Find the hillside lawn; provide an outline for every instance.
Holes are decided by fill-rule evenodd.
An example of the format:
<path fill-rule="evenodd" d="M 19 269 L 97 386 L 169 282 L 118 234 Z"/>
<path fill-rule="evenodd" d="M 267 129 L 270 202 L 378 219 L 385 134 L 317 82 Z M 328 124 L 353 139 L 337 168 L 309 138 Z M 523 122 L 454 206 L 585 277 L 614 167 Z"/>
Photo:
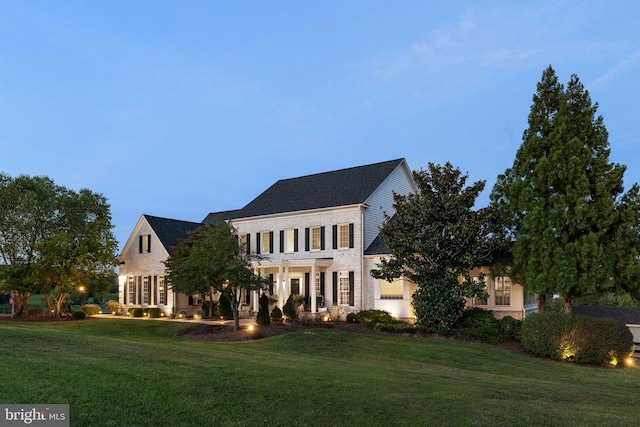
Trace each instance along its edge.
<path fill-rule="evenodd" d="M 640 367 L 616 369 L 587 367 L 546 361 L 500 347 L 439 338 L 412 338 L 377 336 L 346 332 L 335 329 L 315 329 L 247 342 L 195 342 L 176 337 L 176 333 L 191 326 L 183 323 L 116 318 L 41 323 L 0 321 L 0 364 L 3 368 L 0 395 L 1 403 L 36 404 L 70 403 L 71 426 L 419 426 L 630 426 L 640 421 Z"/>

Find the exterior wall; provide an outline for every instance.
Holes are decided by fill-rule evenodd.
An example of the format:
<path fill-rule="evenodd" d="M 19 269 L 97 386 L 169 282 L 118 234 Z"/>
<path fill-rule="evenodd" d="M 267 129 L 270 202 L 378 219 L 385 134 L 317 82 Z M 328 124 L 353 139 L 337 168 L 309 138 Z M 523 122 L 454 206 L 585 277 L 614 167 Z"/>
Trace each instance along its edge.
<path fill-rule="evenodd" d="M 496 304 L 495 291 L 495 278 L 491 276 L 487 268 L 482 268 L 471 271 L 472 277 L 476 277 L 482 272 L 485 276 L 486 289 L 489 296 L 485 305 L 479 304 L 474 304 L 474 301 L 468 300 L 468 307 L 476 307 L 493 311 L 496 318 L 502 318 L 508 316 L 514 317 L 516 319 L 522 319 L 536 310 L 537 306 L 536 301 L 530 302 L 525 301 L 525 289 L 520 284 L 514 283 L 511 284 L 510 299 L 510 305 L 500 305 Z"/>
<path fill-rule="evenodd" d="M 305 273 L 310 272 L 310 265 L 318 260 L 329 263 L 329 267 L 318 267 L 316 271 L 325 271 L 325 303 L 330 311 L 334 308 L 332 303 L 333 299 L 332 272 L 349 271 L 354 273 L 354 306 L 342 306 L 339 310 L 341 315 L 348 312 L 361 310 L 362 304 L 362 259 L 363 250 L 362 231 L 364 206 L 355 205 L 347 207 L 327 209 L 303 212 L 297 212 L 244 219 L 237 219 L 232 221 L 240 236 L 250 234 L 250 251 L 255 254 L 257 233 L 273 232 L 273 253 L 262 255 L 266 258 L 255 265 L 273 274 L 277 272 L 278 264 L 287 265 L 287 275 L 280 280 L 295 278 L 303 278 Z M 354 247 L 346 249 L 333 249 L 332 242 L 332 227 L 339 224 L 353 224 Z M 324 226 L 325 250 L 305 251 L 305 228 Z M 298 229 L 298 251 L 290 253 L 280 253 L 280 230 Z M 287 286 L 282 299 L 286 300 L 291 290 Z"/>
<path fill-rule="evenodd" d="M 158 304 L 158 293 L 151 297 L 151 301 L 146 301 L 142 304 L 130 300 L 129 296 L 124 294 L 128 291 L 128 276 L 142 277 L 146 276 L 157 277 L 166 275 L 164 263 L 169 254 L 143 215 L 139 221 L 124 247 L 120 256 L 119 277 L 119 302 L 125 313 L 131 307 L 160 307 L 165 315 L 175 314 L 182 309 L 190 315 L 201 307 L 188 305 L 188 296 L 176 294 L 170 290 L 169 284 L 165 281 L 166 290 L 166 300 L 164 304 Z M 151 242 L 150 251 L 140 253 L 139 244 L 139 236 L 145 236 L 150 235 Z M 151 286 L 151 292 L 155 289 Z"/>
<path fill-rule="evenodd" d="M 369 256 L 365 258 L 366 284 L 367 295 L 365 309 L 387 310 L 392 316 L 402 319 L 415 319 L 415 314 L 412 307 L 411 302 L 413 292 L 417 289 L 417 285 L 405 279 L 403 282 L 403 299 L 382 299 L 380 292 L 380 280 L 372 277 L 370 273 L 374 270 L 382 257 L 378 256 Z"/>
<path fill-rule="evenodd" d="M 392 217 L 395 212 L 393 205 L 393 193 L 404 195 L 418 191 L 413 181 L 410 170 L 404 161 L 386 179 L 366 201 L 367 208 L 365 212 L 364 229 L 364 248 L 367 249 L 379 233 L 379 229 L 384 221 L 384 213 Z"/>

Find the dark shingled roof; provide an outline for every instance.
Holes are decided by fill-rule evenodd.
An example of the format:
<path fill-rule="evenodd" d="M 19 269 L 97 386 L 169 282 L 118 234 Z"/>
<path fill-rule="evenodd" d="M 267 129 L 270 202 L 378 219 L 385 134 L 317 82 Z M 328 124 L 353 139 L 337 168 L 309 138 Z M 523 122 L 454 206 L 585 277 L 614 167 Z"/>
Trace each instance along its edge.
<path fill-rule="evenodd" d="M 386 245 L 379 234 L 372 242 L 366 250 L 365 249 L 364 255 L 389 255 L 390 252 Z"/>
<path fill-rule="evenodd" d="M 241 210 L 237 209 L 236 210 L 232 210 L 217 212 L 213 212 L 208 214 L 202 222 L 204 224 L 211 224 L 215 222 L 222 223 L 228 220 L 236 218 Z"/>
<path fill-rule="evenodd" d="M 294 178 L 279 180 L 238 212 L 234 218 L 243 218 L 281 213 L 351 205 L 364 203 L 389 175 L 394 170 L 405 160 L 403 158 L 389 161 L 316 174 Z"/>
<path fill-rule="evenodd" d="M 192 231 L 202 226 L 202 223 L 184 221 L 158 217 L 147 215 L 143 215 L 158 237 L 167 251 L 171 253 L 171 248 L 177 245 L 179 239 L 185 239 L 188 237 L 187 232 Z"/>
<path fill-rule="evenodd" d="M 589 316 L 590 317 L 603 317 L 615 319 L 627 324 L 640 324 L 640 307 L 602 307 L 580 306 L 572 306 L 572 312 L 573 314 Z"/>

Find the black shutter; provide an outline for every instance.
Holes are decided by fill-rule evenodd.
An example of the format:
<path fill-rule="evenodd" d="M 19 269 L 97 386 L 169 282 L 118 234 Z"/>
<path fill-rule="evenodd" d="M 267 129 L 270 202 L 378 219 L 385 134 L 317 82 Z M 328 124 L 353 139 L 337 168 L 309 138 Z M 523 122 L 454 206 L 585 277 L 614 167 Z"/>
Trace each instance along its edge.
<path fill-rule="evenodd" d="M 324 298 L 325 292 L 325 272 L 320 272 L 320 293 Z"/>
<path fill-rule="evenodd" d="M 284 251 L 284 230 L 280 230 L 280 243 L 279 241 L 280 249 L 280 253 L 283 253 Z"/>
<path fill-rule="evenodd" d="M 320 248 L 321 250 L 325 250 L 325 228 L 326 227 L 322 226 L 320 228 Z"/>
<path fill-rule="evenodd" d="M 309 243 L 310 235 L 310 230 L 307 226 L 307 228 L 305 228 L 305 251 L 307 251 L 307 253 L 310 249 L 310 241 Z"/>
<path fill-rule="evenodd" d="M 272 231 L 268 233 L 270 234 L 270 242 L 269 253 L 273 253 L 273 231 Z"/>
<path fill-rule="evenodd" d="M 246 241 L 247 245 L 246 252 L 248 256 L 251 252 L 251 236 L 249 232 L 247 235 Z"/>
<path fill-rule="evenodd" d="M 337 225 L 333 225 L 332 228 L 333 249 L 337 249 L 338 247 L 338 227 Z"/>
<path fill-rule="evenodd" d="M 142 295 L 143 291 L 142 286 L 142 277 L 140 276 L 139 275 L 137 279 L 138 295 L 138 304 L 141 305 L 142 303 Z"/>
<path fill-rule="evenodd" d="M 350 270 L 349 275 L 349 306 L 354 306 L 354 272 Z"/>
<path fill-rule="evenodd" d="M 157 301 L 158 299 L 157 295 L 158 289 L 158 280 L 157 276 L 153 276 L 152 296 L 151 298 L 152 302 L 153 305 L 157 305 Z"/>
<path fill-rule="evenodd" d="M 194 296 L 190 295 L 188 297 L 188 305 L 191 305 L 189 306 L 193 305 L 194 301 L 193 302 L 193 297 Z"/>
<path fill-rule="evenodd" d="M 123 299 L 123 304 L 126 305 L 127 303 L 127 295 L 129 287 L 129 282 L 128 275 L 125 280 L 126 280 L 124 288 Z"/>
<path fill-rule="evenodd" d="M 332 284 L 333 288 L 333 292 L 332 299 L 334 305 L 336 305 L 338 300 L 338 273 L 334 271 L 332 274 L 332 279 L 333 283 Z"/>
<path fill-rule="evenodd" d="M 299 248 L 298 241 L 299 236 L 298 233 L 298 229 L 294 229 L 294 252 L 298 252 Z"/>
<path fill-rule="evenodd" d="M 259 254 L 261 253 L 261 245 L 260 232 L 256 233 L 256 253 Z"/>
<path fill-rule="evenodd" d="M 349 248 L 354 248 L 354 225 L 355 224 L 351 223 L 349 225 Z"/>
<path fill-rule="evenodd" d="M 142 253 L 143 251 L 143 237 L 141 234 L 139 237 L 139 253 Z"/>
<path fill-rule="evenodd" d="M 310 273 L 306 271 L 305 276 L 305 289 L 304 287 L 305 293 L 305 300 L 307 304 L 311 304 L 310 281 Z"/>
<path fill-rule="evenodd" d="M 148 242 L 147 247 L 147 252 L 151 253 L 151 235 L 147 235 Z"/>

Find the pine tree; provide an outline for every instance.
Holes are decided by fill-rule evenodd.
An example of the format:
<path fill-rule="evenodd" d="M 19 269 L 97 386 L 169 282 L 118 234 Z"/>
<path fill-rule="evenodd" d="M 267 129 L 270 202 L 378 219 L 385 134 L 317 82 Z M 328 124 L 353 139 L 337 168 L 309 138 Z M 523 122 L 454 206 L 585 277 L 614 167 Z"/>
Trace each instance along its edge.
<path fill-rule="evenodd" d="M 634 185 L 627 193 L 623 195 L 623 175 L 626 167 L 608 162 L 610 151 L 607 132 L 601 116 L 596 116 L 597 104 L 592 104 L 589 94 L 576 76 L 572 76 L 565 89 L 558 81 L 553 69 L 549 67 L 543 72 L 542 80 L 538 83 L 522 144 L 517 153 L 512 167 L 499 177 L 490 197 L 511 220 L 508 232 L 514 241 L 512 267 L 512 275 L 516 281 L 539 294 L 539 311 L 544 309 L 545 295 L 557 293 L 563 296 L 565 311 L 570 312 L 572 300 L 576 297 L 617 287 L 631 288 L 638 271 L 638 186 Z"/>

